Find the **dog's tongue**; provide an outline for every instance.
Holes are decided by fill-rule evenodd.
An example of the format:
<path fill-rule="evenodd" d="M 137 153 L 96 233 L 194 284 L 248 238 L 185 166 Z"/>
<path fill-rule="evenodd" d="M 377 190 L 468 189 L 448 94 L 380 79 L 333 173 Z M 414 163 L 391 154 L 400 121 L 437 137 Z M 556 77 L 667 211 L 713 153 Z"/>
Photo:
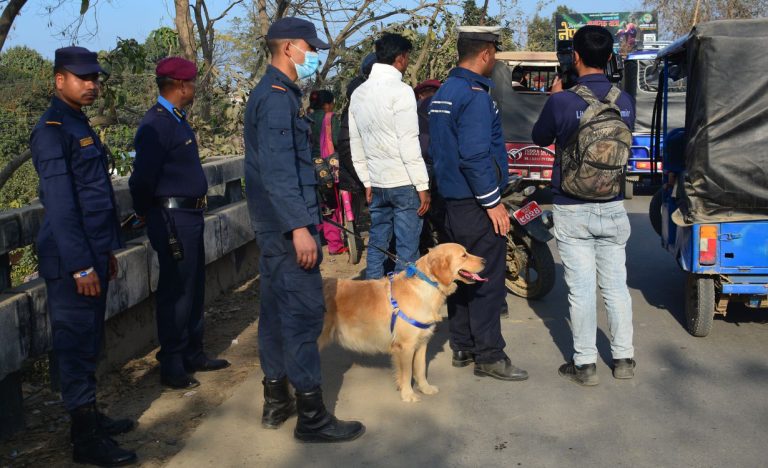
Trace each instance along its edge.
<path fill-rule="evenodd" d="M 482 277 L 475 273 L 470 272 L 465 270 L 462 270 L 462 276 L 466 277 L 478 282 L 485 282 L 489 281 L 487 279 Z"/>

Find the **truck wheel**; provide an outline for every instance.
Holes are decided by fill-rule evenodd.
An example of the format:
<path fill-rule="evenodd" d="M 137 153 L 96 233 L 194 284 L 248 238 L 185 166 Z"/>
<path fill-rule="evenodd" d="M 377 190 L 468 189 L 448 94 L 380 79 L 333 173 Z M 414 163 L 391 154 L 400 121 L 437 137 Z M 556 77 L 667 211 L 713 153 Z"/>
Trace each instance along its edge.
<path fill-rule="evenodd" d="M 625 180 L 624 198 L 627 199 L 632 199 L 634 194 L 634 183 L 628 180 Z"/>
<path fill-rule="evenodd" d="M 692 274 L 688 274 L 686 282 L 686 298 L 685 305 L 686 327 L 690 334 L 697 337 L 705 337 L 710 333 L 713 325 L 715 310 L 715 286 L 713 278 L 706 276 Z"/>
<path fill-rule="evenodd" d="M 649 205 L 649 216 L 651 224 L 657 235 L 661 236 L 662 226 L 662 215 L 661 211 L 663 202 L 662 193 L 663 189 L 661 189 L 655 193 L 652 198 Z"/>

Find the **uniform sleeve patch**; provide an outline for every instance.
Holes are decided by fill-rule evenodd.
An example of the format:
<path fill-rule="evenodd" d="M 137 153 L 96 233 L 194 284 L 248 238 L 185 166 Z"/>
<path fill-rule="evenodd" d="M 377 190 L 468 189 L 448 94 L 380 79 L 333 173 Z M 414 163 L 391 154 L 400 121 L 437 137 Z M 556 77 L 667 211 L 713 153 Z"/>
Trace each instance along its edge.
<path fill-rule="evenodd" d="M 272 88 L 275 89 L 279 90 L 283 92 L 287 92 L 288 91 L 284 88 L 280 86 L 276 85 L 271 85 Z"/>
<path fill-rule="evenodd" d="M 86 147 L 94 144 L 94 141 L 92 137 L 86 137 L 79 140 L 79 142 L 81 147 Z"/>
<path fill-rule="evenodd" d="M 62 122 L 54 121 L 46 121 L 45 124 L 47 125 L 58 126 L 62 125 Z"/>

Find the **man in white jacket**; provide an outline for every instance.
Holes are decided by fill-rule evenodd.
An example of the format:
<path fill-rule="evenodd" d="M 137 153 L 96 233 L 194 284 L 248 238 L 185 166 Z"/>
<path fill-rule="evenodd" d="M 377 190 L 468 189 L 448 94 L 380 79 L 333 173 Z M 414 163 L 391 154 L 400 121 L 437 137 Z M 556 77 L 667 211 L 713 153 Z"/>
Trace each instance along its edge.
<path fill-rule="evenodd" d="M 366 198 L 370 207 L 371 225 L 367 258 L 366 279 L 380 279 L 384 274 L 385 255 L 374 247 L 387 250 L 394 232 L 397 255 L 406 262 L 416 261 L 418 254 L 419 237 L 422 227 L 422 216 L 427 212 L 430 202 L 428 173 L 420 151 L 417 106 L 413 90 L 401 80 L 407 67 L 412 44 L 406 37 L 395 34 L 386 34 L 375 42 L 377 62 L 373 67 L 369 79 L 352 94 L 349 112 L 350 145 L 354 167 L 366 190 Z M 396 272 L 404 269 L 405 265 L 399 264 L 394 267 Z"/>

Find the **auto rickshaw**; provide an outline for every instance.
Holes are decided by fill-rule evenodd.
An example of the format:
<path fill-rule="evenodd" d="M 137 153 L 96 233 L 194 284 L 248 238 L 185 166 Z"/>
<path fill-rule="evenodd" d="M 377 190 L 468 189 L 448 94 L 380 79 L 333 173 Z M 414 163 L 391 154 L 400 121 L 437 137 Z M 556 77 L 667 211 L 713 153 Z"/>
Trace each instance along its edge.
<path fill-rule="evenodd" d="M 496 56 L 497 63 L 492 76 L 494 84 L 491 93 L 501 113 L 510 174 L 520 176 L 526 185 L 546 185 L 551 181 L 552 169 L 555 159 L 555 146 L 543 147 L 534 144 L 531 137 L 532 129 L 542 110 L 549 96 L 547 90 L 554 80 L 559 70 L 559 63 L 555 52 L 498 52 Z M 513 80 L 513 72 L 522 75 L 521 81 Z"/>
<path fill-rule="evenodd" d="M 671 42 L 649 42 L 643 44 L 643 49 L 629 53 L 623 61 L 624 72 L 621 84 L 622 89 L 634 98 L 636 115 L 633 137 L 632 154 L 628 161 L 624 193 L 625 198 L 633 198 L 635 185 L 650 186 L 659 186 L 662 164 L 659 157 L 654 166 L 651 164 L 652 152 L 661 152 L 663 147 L 663 138 L 653 132 L 653 121 L 658 118 L 660 110 L 658 99 L 659 69 L 656 65 L 656 58 L 659 50 L 671 44 Z M 665 115 L 668 128 L 676 128 L 684 126 L 685 110 L 685 78 L 667 83 L 667 111 Z"/>
<path fill-rule="evenodd" d="M 750 308 L 768 308 L 768 91 L 768 19 L 726 20 L 699 24 L 687 35 L 659 52 L 656 60 L 659 67 L 659 91 L 663 114 L 653 125 L 662 132 L 669 107 L 669 82 L 687 78 L 685 128 L 681 135 L 681 155 L 665 153 L 663 181 L 666 185 L 653 198 L 649 212 L 653 226 L 660 233 L 662 246 L 673 255 L 679 265 L 687 274 L 685 290 L 685 310 L 686 328 L 693 336 L 706 337 L 711 331 L 715 314 L 726 314 L 729 303 L 738 301 Z"/>

